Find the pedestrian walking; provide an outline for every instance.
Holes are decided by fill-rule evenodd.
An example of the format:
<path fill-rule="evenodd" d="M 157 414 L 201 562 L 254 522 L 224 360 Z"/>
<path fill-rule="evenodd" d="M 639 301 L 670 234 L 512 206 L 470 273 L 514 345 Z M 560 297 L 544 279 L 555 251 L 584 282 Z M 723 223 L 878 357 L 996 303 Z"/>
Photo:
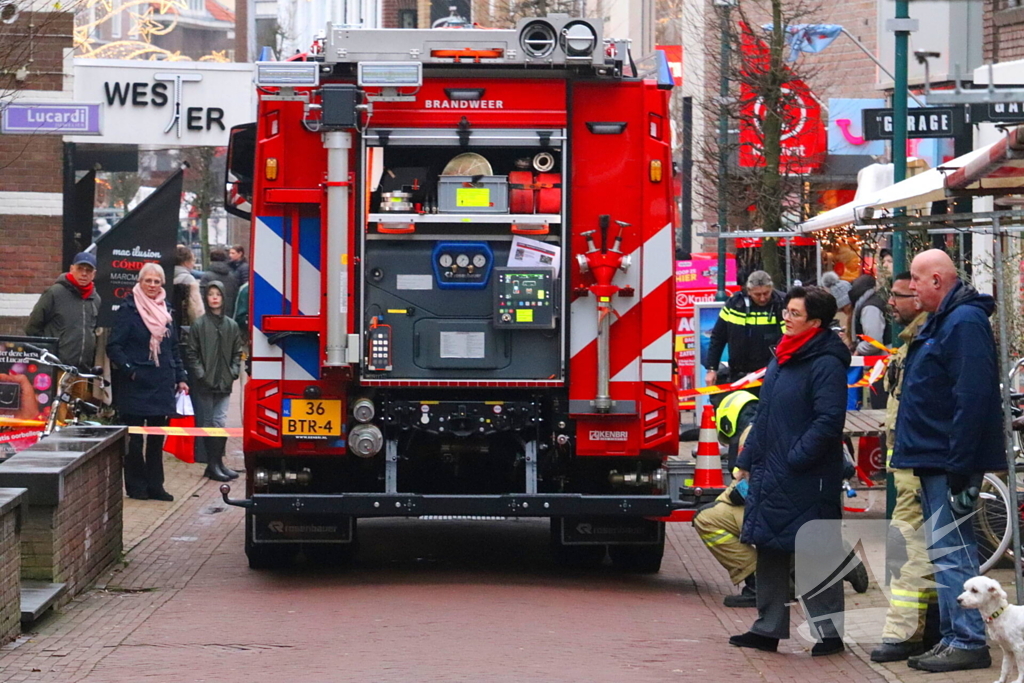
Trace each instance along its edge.
<path fill-rule="evenodd" d="M 175 412 L 175 391 L 188 392 L 186 373 L 180 358 L 177 339 L 164 287 L 164 271 L 158 264 L 146 263 L 140 271 L 137 283 L 120 305 L 107 347 L 107 354 L 116 369 L 113 375 L 113 401 L 123 423 L 129 426 L 166 426 L 169 416 Z M 130 498 L 172 501 L 174 497 L 164 489 L 163 452 L 163 435 L 131 435 L 124 466 L 126 492 Z"/>
<path fill-rule="evenodd" d="M 822 275 L 821 285 L 831 293 L 837 302 L 837 312 L 836 316 L 844 343 L 850 344 L 851 335 L 850 328 L 850 319 L 853 307 L 850 299 L 851 283 L 841 279 L 835 272 L 827 272 Z"/>
<path fill-rule="evenodd" d="M 899 406 L 901 386 L 907 351 L 930 314 L 920 310 L 910 286 L 911 273 L 905 272 L 896 276 L 890 289 L 889 305 L 897 322 L 904 327 L 899 336 L 904 343 L 890 358 L 885 380 L 888 397 L 885 422 L 888 471 L 893 474 L 896 496 L 890 526 L 904 543 L 906 560 L 890 580 L 891 597 L 882 634 L 882 643 L 870 653 L 871 660 L 881 663 L 905 660 L 925 652 L 924 639 L 927 613 L 937 596 L 931 580 L 932 569 L 924 539 L 924 517 L 918 494 L 922 485 L 913 470 L 892 468 L 890 462 L 895 441 L 895 427 Z"/>
<path fill-rule="evenodd" d="M 239 287 L 247 283 L 249 278 L 249 264 L 245 257 L 245 247 L 239 244 L 231 246 L 228 252 L 229 260 L 229 264 L 235 277 Z"/>
<path fill-rule="evenodd" d="M 872 275 L 864 274 L 857 278 L 852 284 L 850 295 L 853 306 L 853 312 L 850 319 L 850 344 L 855 356 L 879 356 L 888 353 L 870 342 L 860 338 L 862 334 L 887 347 L 891 345 L 891 327 L 887 314 L 887 305 L 878 290 L 876 280 Z M 868 399 L 869 407 L 873 409 L 885 409 L 887 398 L 881 379 L 870 389 Z"/>
<path fill-rule="evenodd" d="M 192 372 L 192 399 L 202 407 L 199 413 L 202 417 L 201 427 L 225 427 L 229 402 L 234 382 L 239 377 L 243 347 L 242 335 L 235 321 L 224 314 L 224 284 L 215 280 L 206 285 L 206 304 L 207 312 L 192 325 L 189 331 L 187 345 L 187 354 Z M 238 477 L 237 473 L 223 464 L 227 438 L 204 436 L 203 441 L 208 464 L 203 476 L 218 481 L 227 481 Z"/>
<path fill-rule="evenodd" d="M 209 257 L 210 261 L 208 269 L 204 273 L 200 281 L 201 292 L 205 302 L 205 292 L 209 283 L 216 280 L 222 283 L 224 298 L 224 314 L 233 318 L 235 304 L 239 287 L 237 279 L 228 261 L 228 252 L 223 249 L 218 248 L 210 250 Z"/>
<path fill-rule="evenodd" d="M 782 317 L 783 295 L 774 289 L 771 276 L 766 271 L 754 271 L 748 277 L 745 291 L 733 295 L 726 302 L 712 331 L 708 353 L 704 361 L 706 371 L 706 384 L 713 385 L 716 381 L 717 370 L 724 351 L 728 347 L 729 377 L 727 381 L 733 382 L 752 372 L 757 371 L 767 366 L 772 357 L 771 349 L 778 343 L 782 335 L 783 322 Z M 759 390 L 755 389 L 751 392 L 756 394 Z"/>
<path fill-rule="evenodd" d="M 205 307 L 200 289 L 199 281 L 193 275 L 195 260 L 193 252 L 187 246 L 179 244 L 176 249 L 176 264 L 174 269 L 172 307 L 174 322 L 179 343 L 179 353 L 185 365 L 186 372 L 191 379 L 194 370 L 188 366 L 185 350 L 188 329 L 197 319 L 205 313 Z M 193 456 L 196 462 L 206 463 L 206 457 L 202 441 L 197 438 L 194 443 Z M 194 419 L 197 425 L 202 422 L 201 408 L 193 401 Z"/>
<path fill-rule="evenodd" d="M 199 283 L 191 272 L 195 264 L 195 259 L 193 253 L 188 247 L 179 244 L 176 248 L 173 282 L 173 309 L 176 327 L 181 339 L 181 328 L 187 328 L 205 312 Z"/>
<path fill-rule="evenodd" d="M 845 416 L 846 371 L 851 353 L 830 327 L 836 311 L 836 300 L 827 290 L 817 287 L 793 287 L 784 298 L 785 334 L 767 371 L 755 420 L 737 464 L 737 479 L 749 479 L 741 541 L 757 548 L 756 585 L 758 618 L 747 633 L 729 638 L 732 645 L 775 652 L 780 639 L 789 638 L 789 611 L 790 579 L 798 531 L 809 521 L 842 519 L 841 498 L 844 465 L 842 439 Z M 802 595 L 808 617 L 819 641 L 812 647 L 812 656 L 836 654 L 845 650 L 842 638 L 844 601 L 842 581 L 824 588 L 796 585 L 797 595 Z M 831 535 L 825 549 L 842 558 L 841 535 Z"/>
<path fill-rule="evenodd" d="M 998 369 L 994 336 L 988 319 L 996 306 L 993 298 L 960 281 L 950 256 L 934 248 L 920 254 L 912 261 L 910 286 L 921 309 L 931 313 L 907 352 L 896 424 L 892 468 L 913 469 L 921 480 L 921 502 L 938 596 L 942 640 L 929 652 L 908 659 L 909 667 L 934 673 L 983 668 L 991 666 L 982 617 L 976 610 L 961 610 L 956 599 L 965 581 L 979 573 L 977 545 L 970 517 L 985 472 L 1006 470 Z"/>
<path fill-rule="evenodd" d="M 82 252 L 74 256 L 69 272 L 62 274 L 53 285 L 42 294 L 31 312 L 25 331 L 28 336 L 55 337 L 58 341 L 57 355 L 63 364 L 74 366 L 88 372 L 94 364 L 96 349 L 96 326 L 101 300 L 95 289 L 96 259 L 92 253 Z"/>

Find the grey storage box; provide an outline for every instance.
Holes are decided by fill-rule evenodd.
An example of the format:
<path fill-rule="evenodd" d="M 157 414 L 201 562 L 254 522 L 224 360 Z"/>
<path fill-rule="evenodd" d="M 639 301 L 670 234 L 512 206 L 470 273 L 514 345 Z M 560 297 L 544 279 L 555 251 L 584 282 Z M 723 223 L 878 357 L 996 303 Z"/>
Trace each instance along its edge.
<path fill-rule="evenodd" d="M 507 176 L 440 176 L 438 186 L 438 208 L 440 213 L 509 213 L 509 193 Z"/>

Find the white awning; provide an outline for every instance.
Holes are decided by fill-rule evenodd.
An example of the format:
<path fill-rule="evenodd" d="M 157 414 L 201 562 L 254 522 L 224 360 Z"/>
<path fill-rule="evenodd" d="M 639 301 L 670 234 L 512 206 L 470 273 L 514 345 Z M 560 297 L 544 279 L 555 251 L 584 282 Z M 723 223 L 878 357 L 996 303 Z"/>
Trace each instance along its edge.
<path fill-rule="evenodd" d="M 1012 194 L 1024 191 L 1024 127 L 1018 127 L 1008 133 L 997 142 L 942 164 L 939 168 L 929 170 L 814 217 L 798 226 L 798 232 L 811 232 L 855 223 L 885 209 L 918 205 L 953 198 L 958 190 L 979 191 L 991 190 L 990 194 Z"/>

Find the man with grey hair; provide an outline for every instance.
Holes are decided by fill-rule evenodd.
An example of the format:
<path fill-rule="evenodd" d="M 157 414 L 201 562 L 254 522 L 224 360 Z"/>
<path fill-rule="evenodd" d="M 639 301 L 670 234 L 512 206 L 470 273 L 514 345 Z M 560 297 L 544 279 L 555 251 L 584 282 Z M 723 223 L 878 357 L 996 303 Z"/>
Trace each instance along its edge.
<path fill-rule="evenodd" d="M 722 359 L 724 348 L 728 347 L 729 382 L 736 381 L 745 375 L 766 367 L 772 358 L 772 349 L 780 340 L 784 323 L 782 318 L 783 294 L 774 289 L 772 278 L 767 272 L 758 270 L 751 273 L 748 277 L 745 291 L 737 293 L 727 300 L 712 331 L 709 349 L 703 364 L 706 369 L 706 384 L 715 384 L 717 369 Z"/>

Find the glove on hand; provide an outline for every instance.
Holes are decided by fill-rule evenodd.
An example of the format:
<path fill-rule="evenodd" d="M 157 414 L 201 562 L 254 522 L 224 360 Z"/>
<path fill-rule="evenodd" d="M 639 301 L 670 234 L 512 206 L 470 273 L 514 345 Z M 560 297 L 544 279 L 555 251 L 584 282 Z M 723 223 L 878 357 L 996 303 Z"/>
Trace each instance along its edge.
<path fill-rule="evenodd" d="M 968 475 L 955 472 L 947 472 L 947 480 L 951 494 L 955 496 L 959 494 L 969 487 L 973 487 L 980 489 L 984 476 L 982 473 L 975 473 Z"/>
<path fill-rule="evenodd" d="M 964 517 L 972 513 L 979 498 L 980 492 L 979 488 L 975 486 L 969 486 L 956 494 L 950 496 L 951 511 L 955 517 Z"/>

